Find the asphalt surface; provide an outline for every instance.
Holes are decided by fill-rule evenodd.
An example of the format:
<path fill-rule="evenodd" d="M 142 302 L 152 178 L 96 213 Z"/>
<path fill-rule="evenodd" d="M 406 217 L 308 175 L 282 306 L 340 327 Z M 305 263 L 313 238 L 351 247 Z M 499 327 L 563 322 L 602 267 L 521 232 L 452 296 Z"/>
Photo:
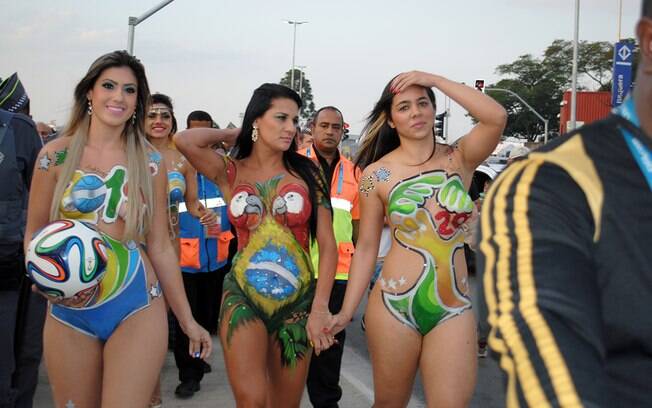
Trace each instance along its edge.
<path fill-rule="evenodd" d="M 360 326 L 360 321 L 365 305 L 362 305 L 353 322 L 347 329 L 347 336 L 341 374 L 341 385 L 343 389 L 343 396 L 339 405 L 343 408 L 354 408 L 371 407 L 373 399 L 373 387 L 371 369 L 364 333 Z M 205 375 L 201 385 L 201 390 L 188 400 L 182 400 L 174 397 L 174 390 L 178 384 L 177 373 L 172 353 L 169 351 L 162 373 L 163 408 L 226 407 L 235 407 L 225 371 L 218 339 L 214 338 L 215 349 L 211 357 L 212 372 Z M 479 362 L 478 382 L 470 408 L 496 408 L 505 406 L 502 375 L 495 361 L 489 358 L 481 358 Z M 39 380 L 39 384 L 35 397 L 34 408 L 49 408 L 54 407 L 46 371 L 42 365 Z M 417 376 L 417 378 L 409 408 L 426 407 L 425 398 L 422 386 Z M 311 406 L 307 398 L 307 393 L 303 395 L 302 408 Z M 472 290 L 476 288 L 471 278 Z"/>

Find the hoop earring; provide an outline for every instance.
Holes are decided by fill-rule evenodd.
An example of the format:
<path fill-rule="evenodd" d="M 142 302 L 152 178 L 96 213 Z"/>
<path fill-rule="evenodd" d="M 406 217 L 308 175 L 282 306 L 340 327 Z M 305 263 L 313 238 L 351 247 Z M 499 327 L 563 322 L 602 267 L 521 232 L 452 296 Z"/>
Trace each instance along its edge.
<path fill-rule="evenodd" d="M 136 112 L 134 112 L 132 116 L 132 125 L 135 126 L 136 122 Z"/>
<path fill-rule="evenodd" d="M 253 129 L 252 133 L 251 138 L 254 143 L 258 140 L 258 128 L 254 126 Z"/>
<path fill-rule="evenodd" d="M 87 103 L 87 110 L 86 110 L 88 115 L 91 116 L 92 116 L 93 112 L 92 105 L 90 100 L 88 100 Z"/>

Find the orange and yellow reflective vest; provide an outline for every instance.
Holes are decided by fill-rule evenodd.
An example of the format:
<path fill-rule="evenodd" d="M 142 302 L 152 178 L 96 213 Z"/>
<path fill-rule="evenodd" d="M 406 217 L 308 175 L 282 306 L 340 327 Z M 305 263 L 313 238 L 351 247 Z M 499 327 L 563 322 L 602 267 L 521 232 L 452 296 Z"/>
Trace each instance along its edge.
<path fill-rule="evenodd" d="M 348 276 L 352 257 L 354 252 L 354 246 L 352 238 L 353 232 L 353 221 L 360 219 L 359 207 L 358 186 L 362 171 L 354 165 L 351 161 L 341 154 L 331 181 L 331 204 L 333 211 L 333 226 L 335 238 L 338 249 L 338 259 L 335 280 L 348 280 Z M 318 276 L 319 251 L 315 240 L 311 246 L 311 255 L 316 277 Z M 319 165 L 318 158 L 312 146 L 299 151 L 299 153 L 312 159 Z"/>

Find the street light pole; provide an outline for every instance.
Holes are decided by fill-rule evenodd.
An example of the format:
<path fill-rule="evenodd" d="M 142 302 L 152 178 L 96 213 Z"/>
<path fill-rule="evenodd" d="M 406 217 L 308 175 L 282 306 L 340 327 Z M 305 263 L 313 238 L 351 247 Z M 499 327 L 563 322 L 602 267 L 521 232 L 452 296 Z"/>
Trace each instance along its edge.
<path fill-rule="evenodd" d="M 618 25 L 618 36 L 617 40 L 620 41 L 622 37 L 621 36 L 621 32 L 622 16 L 622 12 L 623 4 L 622 0 L 620 0 L 619 2 L 619 6 Z"/>
<path fill-rule="evenodd" d="M 303 85 L 304 69 L 307 67 L 305 66 L 297 66 L 300 70 L 300 81 L 299 92 L 299 97 L 303 99 L 302 93 L 303 89 Z M 299 111 L 299 115 L 301 116 L 303 109 L 303 102 L 302 105 Z"/>
<path fill-rule="evenodd" d="M 576 127 L 577 93 L 577 82 L 578 60 L 578 52 L 579 22 L 580 4 L 580 0 L 575 0 L 575 22 L 574 31 L 573 52 L 572 75 L 571 101 L 570 124 L 570 131 L 574 130 Z"/>
<path fill-rule="evenodd" d="M 300 81 L 299 92 L 299 96 L 302 97 L 303 84 L 304 72 L 306 66 L 298 66 L 296 67 L 300 69 Z"/>
<path fill-rule="evenodd" d="M 444 125 L 445 127 L 443 130 L 444 134 L 444 138 L 447 144 L 449 141 L 449 124 L 451 100 L 449 96 L 445 95 L 444 105 L 445 109 L 445 117 L 446 117 Z"/>
<path fill-rule="evenodd" d="M 546 119 L 540 114 L 522 98 L 517 94 L 509 89 L 499 88 L 485 88 L 485 92 L 490 92 L 495 91 L 508 93 L 516 98 L 530 110 L 543 122 L 544 126 L 544 144 L 546 144 L 548 140 L 548 127 L 549 123 L 548 119 Z"/>
<path fill-rule="evenodd" d="M 296 46 L 296 39 L 297 23 L 293 24 L 293 45 L 292 58 L 291 79 L 291 89 L 295 90 L 294 89 L 295 60 Z"/>
<path fill-rule="evenodd" d="M 292 58 L 291 79 L 290 88 L 294 90 L 294 79 L 295 61 L 296 41 L 296 37 L 297 25 L 308 23 L 308 21 L 285 20 L 288 24 L 292 24 L 294 26 L 293 29 L 293 45 Z"/>
<path fill-rule="evenodd" d="M 128 20 L 128 54 L 133 55 L 134 42 L 135 30 L 135 26 L 139 24 L 175 0 L 166 0 L 146 12 L 139 17 L 130 16 Z"/>

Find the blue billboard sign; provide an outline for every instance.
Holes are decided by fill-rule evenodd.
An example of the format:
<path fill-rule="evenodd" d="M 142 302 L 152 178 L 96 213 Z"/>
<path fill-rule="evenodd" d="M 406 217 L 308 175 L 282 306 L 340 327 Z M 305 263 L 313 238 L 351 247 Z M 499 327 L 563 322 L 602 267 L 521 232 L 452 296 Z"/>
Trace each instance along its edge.
<path fill-rule="evenodd" d="M 618 41 L 614 47 L 614 56 L 612 88 L 612 106 L 615 107 L 621 105 L 630 90 L 632 80 L 632 66 L 634 51 L 634 44 L 626 41 Z"/>

